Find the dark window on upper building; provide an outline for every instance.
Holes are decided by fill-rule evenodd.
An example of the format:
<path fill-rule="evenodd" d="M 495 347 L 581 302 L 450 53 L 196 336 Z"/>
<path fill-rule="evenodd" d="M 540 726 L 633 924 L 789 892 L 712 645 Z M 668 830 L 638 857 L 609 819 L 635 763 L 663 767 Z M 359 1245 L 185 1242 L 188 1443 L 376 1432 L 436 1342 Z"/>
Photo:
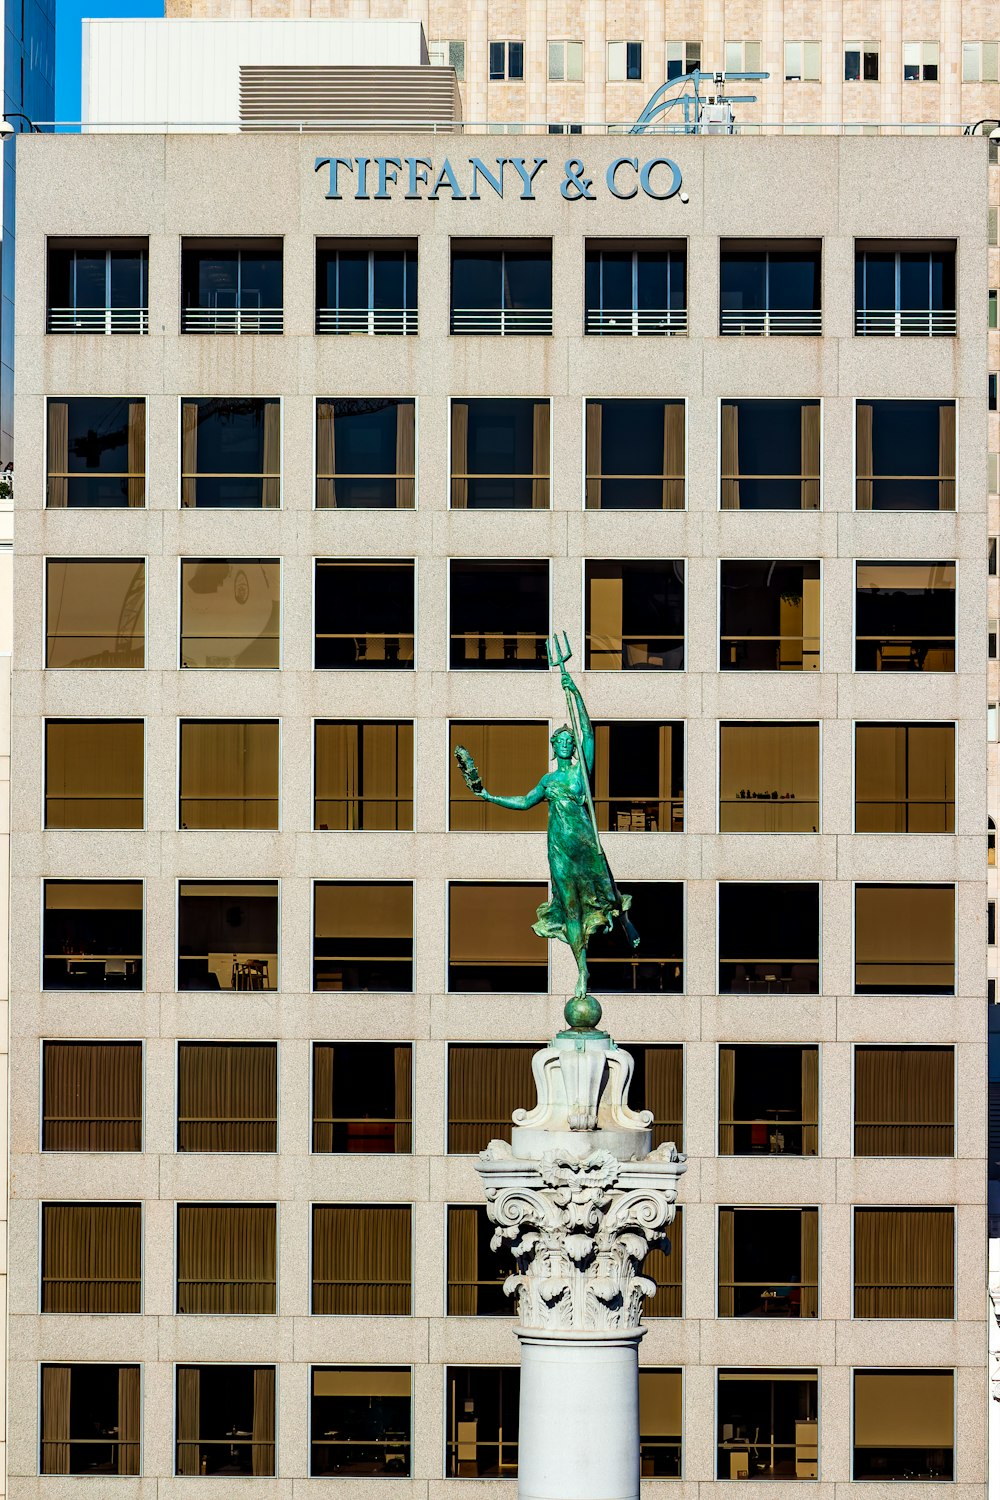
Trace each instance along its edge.
<path fill-rule="evenodd" d="M 446 1478 L 509 1478 L 517 1473 L 520 1370 L 515 1366 L 446 1366 L 445 1406 L 447 1416 L 446 1439 Z"/>
<path fill-rule="evenodd" d="M 316 1153 L 379 1154 L 408 1154 L 412 1148 L 412 1047 L 409 1043 L 358 1042 L 316 1043 L 313 1050 L 313 1099 L 312 1150 Z"/>
<path fill-rule="evenodd" d="M 547 509 L 550 505 L 550 403 L 547 399 L 482 397 L 470 399 L 453 399 L 451 406 L 451 450 L 450 503 L 452 509 Z"/>
<path fill-rule="evenodd" d="M 866 1045 L 855 1048 L 854 1107 L 854 1155 L 861 1157 L 927 1157 L 950 1156 L 954 1153 L 955 1055 L 952 1046 L 906 1046 Z"/>
<path fill-rule="evenodd" d="M 316 415 L 316 508 L 359 509 L 413 509 L 416 485 L 415 400 L 408 398 L 355 397 L 317 400 Z"/>
<path fill-rule="evenodd" d="M 585 667 L 590 670 L 624 670 L 639 669 L 684 670 L 685 562 L 662 559 L 653 561 L 585 561 L 586 625 Z"/>
<path fill-rule="evenodd" d="M 315 665 L 317 669 L 412 670 L 414 659 L 414 637 L 415 591 L 414 564 L 411 560 L 365 561 L 319 558 L 316 563 L 315 584 Z"/>
<path fill-rule="evenodd" d="M 608 41 L 608 81 L 639 81 L 642 77 L 642 41 Z"/>
<path fill-rule="evenodd" d="M 718 935 L 719 993 L 770 994 L 815 994 L 819 992 L 820 888 L 816 882 L 746 882 L 724 881 L 719 884 Z"/>
<path fill-rule="evenodd" d="M 755 399 L 723 400 L 721 407 L 721 509 L 726 510 L 817 510 L 820 502 L 820 405 L 819 400 Z"/>
<path fill-rule="evenodd" d="M 487 561 L 461 559 L 450 561 L 450 668 L 455 669 L 498 670 L 546 670 L 547 664 L 545 644 L 549 631 L 549 563 L 543 560 Z"/>
<path fill-rule="evenodd" d="M 816 1369 L 719 1369 L 717 1388 L 717 1479 L 816 1479 L 818 1475 L 818 1378 Z"/>
<path fill-rule="evenodd" d="M 857 569 L 855 626 L 856 630 L 855 670 L 862 671 L 903 671 L 948 672 L 955 671 L 955 607 L 956 565 L 952 562 L 858 562 Z"/>
<path fill-rule="evenodd" d="M 821 577 L 819 563 L 781 560 L 722 560 L 720 567 L 720 669 L 725 671 L 820 670 Z"/>
<path fill-rule="evenodd" d="M 74 398 L 50 398 L 47 404 L 47 444 L 46 505 L 50 508 L 142 508 L 145 504 L 146 444 L 146 408 L 144 399 L 78 397 Z"/>
<path fill-rule="evenodd" d="M 682 510 L 685 503 L 685 406 L 683 400 L 640 399 L 590 400 L 586 401 L 586 448 L 585 503 L 587 509 L 622 510 Z"/>
<path fill-rule="evenodd" d="M 283 324 L 282 293 L 282 246 L 280 240 L 207 240 L 185 239 L 182 243 L 182 332 L 212 334 L 281 333 Z"/>
<path fill-rule="evenodd" d="M 886 993 L 916 995 L 921 994 L 949 995 L 955 992 L 955 886 L 951 884 L 919 884 L 859 883 L 855 888 L 855 993 L 861 995 Z"/>
<path fill-rule="evenodd" d="M 489 41 L 489 81 L 522 81 L 524 77 L 524 41 Z"/>
<path fill-rule="evenodd" d="M 407 1315 L 411 1312 L 411 1209 L 409 1205 L 371 1204 L 317 1204 L 313 1206 L 312 1241 L 312 1314 L 372 1316 Z"/>
<path fill-rule="evenodd" d="M 759 242 L 723 239 L 720 251 L 720 334 L 725 335 L 818 335 L 822 332 L 821 293 L 821 250 L 818 242 Z"/>
<path fill-rule="evenodd" d="M 43 1475 L 138 1475 L 140 1471 L 141 1401 L 140 1365 L 85 1364 L 41 1365 L 40 1395 L 41 1399 L 39 1471 Z"/>
<path fill-rule="evenodd" d="M 280 665 L 280 627 L 281 621 L 280 560 L 245 557 L 181 560 L 180 667 L 193 669 L 274 669 Z"/>
<path fill-rule="evenodd" d="M 844 81 L 879 81 L 879 43 L 848 42 L 845 46 L 844 59 Z"/>
<path fill-rule="evenodd" d="M 719 1148 L 719 1156 L 770 1155 L 816 1156 L 818 1148 L 819 1085 L 818 1047 L 814 1046 L 783 1045 L 725 1044 L 719 1046 Z"/>
<path fill-rule="evenodd" d="M 178 989 L 184 991 L 272 990 L 278 988 L 278 883 L 265 881 L 213 881 L 180 881 L 178 907 Z"/>
<path fill-rule="evenodd" d="M 859 400 L 856 405 L 856 509 L 863 510 L 920 511 L 950 511 L 955 509 L 956 441 L 956 405 L 954 401 L 918 400 Z"/>
<path fill-rule="evenodd" d="M 599 827 L 607 832 L 682 832 L 684 825 L 684 726 L 680 721 L 632 720 L 594 723 L 595 755 L 593 782 L 593 800 Z"/>
<path fill-rule="evenodd" d="M 45 724 L 45 828 L 142 828 L 144 819 L 144 725 L 142 720 L 96 719 L 46 719 Z"/>
<path fill-rule="evenodd" d="M 950 723 L 857 723 L 855 729 L 855 832 L 886 833 L 954 833 L 955 797 L 955 725 Z"/>
<path fill-rule="evenodd" d="M 58 881 L 44 881 L 43 951 L 42 980 L 43 989 L 88 989 L 109 988 L 141 990 L 143 982 L 143 887 L 141 881 Z"/>
<path fill-rule="evenodd" d="M 178 1043 L 177 1078 L 177 1151 L 182 1152 L 274 1152 L 277 1148 L 277 1045 L 272 1042 L 182 1041 Z"/>
<path fill-rule="evenodd" d="M 276 1205 L 266 1203 L 178 1203 L 177 1208 L 176 1247 L 176 1310 L 178 1314 L 272 1314 L 276 1312 Z"/>
<path fill-rule="evenodd" d="M 446 1312 L 448 1316 L 513 1316 L 516 1312 L 516 1298 L 505 1297 L 504 1281 L 517 1270 L 506 1242 L 498 1253 L 491 1248 L 492 1228 L 485 1206 L 448 1204 L 447 1208 L 446 1247 L 447 1273 L 447 1297 Z"/>
<path fill-rule="evenodd" d="M 181 401 L 181 505 L 185 508 L 275 508 L 281 503 L 281 405 L 277 399 L 224 397 Z"/>
<path fill-rule="evenodd" d="M 954 1253 L 955 1221 L 953 1208 L 855 1207 L 854 1212 L 854 1318 L 925 1319 L 954 1317 Z"/>
<path fill-rule="evenodd" d="M 588 951 L 591 988 L 597 993 L 652 992 L 681 993 L 683 988 L 684 922 L 684 888 L 682 882 L 628 881 L 625 893 L 632 895 L 629 918 L 641 935 L 639 949 L 634 949 L 617 921 L 610 932 L 598 931 L 591 938 Z"/>
<path fill-rule="evenodd" d="M 176 1471 L 177 1475 L 272 1476 L 275 1472 L 275 1366 L 210 1364 L 202 1366 L 180 1365 L 176 1367 Z"/>
<path fill-rule="evenodd" d="M 955 1410 L 954 1373 L 950 1370 L 935 1369 L 895 1370 L 855 1370 L 853 1377 L 853 1480 L 952 1480 L 954 1472 Z"/>
<path fill-rule="evenodd" d="M 451 1043 L 447 1050 L 447 1151 L 451 1154 L 470 1154 L 479 1152 L 493 1138 L 511 1141 L 512 1111 L 524 1107 L 522 1100 L 534 1097 L 531 1061 L 536 1048 L 531 1043 L 469 1044 Z"/>
<path fill-rule="evenodd" d="M 451 250 L 451 330 L 452 334 L 525 335 L 551 334 L 552 330 L 552 248 L 550 240 L 527 240 L 506 242 L 475 240 L 453 240 Z"/>
<path fill-rule="evenodd" d="M 102 558 L 46 559 L 46 668 L 141 669 L 144 665 L 145 627 L 145 567 L 143 559 Z"/>
<path fill-rule="evenodd" d="M 317 253 L 317 287 L 316 332 L 320 334 L 367 334 L 372 335 L 413 334 L 417 333 L 417 249 L 415 241 L 385 241 L 345 242 L 339 245 L 320 243 Z"/>
<path fill-rule="evenodd" d="M 855 334 L 867 336 L 929 336 L 954 335 L 957 330 L 956 295 L 956 252 L 954 242 L 935 243 L 875 241 L 857 241 L 855 252 Z"/>
<path fill-rule="evenodd" d="M 42 1050 L 42 1151 L 104 1152 L 142 1151 L 142 1044 L 137 1041 L 45 1041 Z"/>
<path fill-rule="evenodd" d="M 48 247 L 47 329 L 48 333 L 148 334 L 148 243 L 147 239 L 93 240 L 68 241 L 50 238 Z"/>
<path fill-rule="evenodd" d="M 818 1281 L 819 1259 L 818 1214 L 817 1208 L 764 1208 L 742 1207 L 720 1207 L 718 1227 L 718 1317 L 760 1317 L 815 1318 L 818 1313 Z"/>
<path fill-rule="evenodd" d="M 545 993 L 548 989 L 548 955 L 546 941 L 533 931 L 537 908 L 548 899 L 544 883 L 515 882 L 451 882 L 449 888 L 448 992 L 516 992 Z"/>
<path fill-rule="evenodd" d="M 133 1314 L 141 1312 L 141 1259 L 142 1212 L 140 1203 L 104 1203 L 42 1203 L 41 1312 L 68 1314 Z"/>
<path fill-rule="evenodd" d="M 351 1365 L 338 1367 L 314 1366 L 311 1373 L 311 1406 L 310 1477 L 407 1477 L 410 1472 L 411 1432 L 411 1371 L 408 1367 Z"/>
<path fill-rule="evenodd" d="M 411 991 L 413 987 L 413 887 L 411 882 L 316 882 L 314 891 L 313 989 L 319 991 Z"/>
<path fill-rule="evenodd" d="M 413 721 L 357 721 L 317 720 L 315 725 L 314 786 L 314 828 L 321 830 L 405 830 L 413 827 Z"/>
<path fill-rule="evenodd" d="M 686 287 L 686 249 L 683 241 L 644 242 L 640 250 L 616 241 L 587 241 L 585 275 L 586 334 L 631 336 L 682 333 L 687 329 Z"/>

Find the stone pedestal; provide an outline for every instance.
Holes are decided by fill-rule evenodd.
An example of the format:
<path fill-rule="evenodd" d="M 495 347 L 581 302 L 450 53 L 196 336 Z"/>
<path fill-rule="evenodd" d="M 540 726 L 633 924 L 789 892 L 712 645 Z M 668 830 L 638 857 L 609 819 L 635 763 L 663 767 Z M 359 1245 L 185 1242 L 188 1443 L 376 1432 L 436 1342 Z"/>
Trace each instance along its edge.
<path fill-rule="evenodd" d="M 517 1270 L 506 1280 L 504 1292 L 516 1297 L 521 1354 L 519 1500 L 639 1500 L 638 1349 L 642 1303 L 657 1288 L 640 1270 L 650 1248 L 663 1243 L 675 1210 L 677 1182 L 687 1165 L 671 1143 L 650 1152 L 651 1114 L 631 1112 L 626 1098 L 633 1060 L 602 1033 L 569 1031 L 534 1056 L 533 1072 L 539 1095 L 536 1109 L 515 1111 L 511 1145 L 495 1140 L 480 1156 L 477 1169 L 484 1183 L 489 1217 L 496 1228 L 491 1247 L 508 1246 Z"/>

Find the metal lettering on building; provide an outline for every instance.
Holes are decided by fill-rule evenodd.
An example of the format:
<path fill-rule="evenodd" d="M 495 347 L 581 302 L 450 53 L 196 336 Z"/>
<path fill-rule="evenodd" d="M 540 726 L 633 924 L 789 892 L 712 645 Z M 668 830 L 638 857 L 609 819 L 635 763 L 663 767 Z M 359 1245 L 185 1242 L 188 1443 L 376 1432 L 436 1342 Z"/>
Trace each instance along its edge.
<path fill-rule="evenodd" d="M 316 157 L 313 171 L 328 170 L 327 199 L 338 200 L 351 196 L 358 201 L 388 201 L 399 195 L 408 200 L 478 201 L 487 193 L 535 202 L 535 182 L 549 165 L 547 158 L 498 157 L 489 165 L 476 155 L 454 165 L 447 157 L 438 165 L 425 157 Z M 624 201 L 641 195 L 661 202 L 677 196 L 682 203 L 689 199 L 682 189 L 681 167 L 670 158 L 656 157 L 643 161 L 636 157 L 615 157 L 601 176 L 588 176 L 583 159 L 571 158 L 562 164 L 559 192 L 566 201 L 594 201 L 602 192 Z"/>

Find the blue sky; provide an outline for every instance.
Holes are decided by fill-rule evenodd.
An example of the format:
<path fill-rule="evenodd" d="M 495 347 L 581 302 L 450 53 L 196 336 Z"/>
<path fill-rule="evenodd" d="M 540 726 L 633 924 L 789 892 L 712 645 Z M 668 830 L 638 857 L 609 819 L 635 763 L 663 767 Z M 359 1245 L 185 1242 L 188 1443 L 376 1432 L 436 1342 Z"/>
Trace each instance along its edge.
<path fill-rule="evenodd" d="M 163 16 L 163 0 L 57 0 L 56 17 L 56 119 L 79 121 L 81 102 L 80 74 L 81 70 L 81 20 L 85 18 Z"/>

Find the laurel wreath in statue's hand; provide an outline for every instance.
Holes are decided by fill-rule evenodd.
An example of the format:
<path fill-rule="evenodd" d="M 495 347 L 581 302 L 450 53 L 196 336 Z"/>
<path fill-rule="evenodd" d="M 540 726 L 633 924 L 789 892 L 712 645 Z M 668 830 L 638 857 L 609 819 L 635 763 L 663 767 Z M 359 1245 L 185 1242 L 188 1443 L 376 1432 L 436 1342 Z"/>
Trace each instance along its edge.
<path fill-rule="evenodd" d="M 483 782 L 471 754 L 464 746 L 458 745 L 455 749 L 454 753 L 464 780 L 468 788 L 474 795 L 479 796 L 483 791 Z"/>

